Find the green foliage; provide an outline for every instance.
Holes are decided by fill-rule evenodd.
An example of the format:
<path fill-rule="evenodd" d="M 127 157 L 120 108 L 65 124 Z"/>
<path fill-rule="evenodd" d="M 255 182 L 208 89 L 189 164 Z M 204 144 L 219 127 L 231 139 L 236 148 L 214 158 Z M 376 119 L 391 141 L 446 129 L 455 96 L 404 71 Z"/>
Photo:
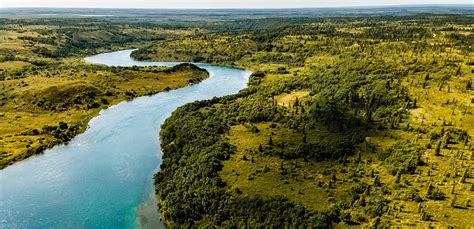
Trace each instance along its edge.
<path fill-rule="evenodd" d="M 240 227 L 284 227 L 323 228 L 328 228 L 333 220 L 331 217 L 331 213 L 317 213 L 310 211 L 283 198 L 264 199 L 258 198 L 250 198 L 246 197 L 232 200 L 224 207 L 220 209 L 218 213 L 214 217 L 214 221 L 217 225 L 221 225 L 225 228 Z"/>
<path fill-rule="evenodd" d="M 429 184 L 427 190 L 426 194 L 426 198 L 434 200 L 442 200 L 446 198 L 446 195 L 442 192 L 441 191 L 438 187 L 436 187 L 431 184 Z"/>
<path fill-rule="evenodd" d="M 460 57 L 469 56 L 464 46 L 466 37 L 447 37 L 448 30 L 457 33 L 462 31 L 461 27 L 451 27 L 448 23 L 468 25 L 470 20 L 463 17 L 418 15 L 402 17 L 336 18 L 264 19 L 206 24 L 213 30 L 162 41 L 132 53 L 135 58 L 145 60 L 196 61 L 245 67 L 255 71 L 249 79 L 248 87 L 236 95 L 187 105 L 173 114 L 163 126 L 162 139 L 164 156 L 163 169 L 157 176 L 157 189 L 163 204 L 166 219 L 178 226 L 191 226 L 197 219 L 209 226 L 238 227 L 280 226 L 285 227 L 324 225 L 330 222 L 364 223 L 373 218 L 378 222 L 390 212 L 389 205 L 391 199 L 420 202 L 426 199 L 441 199 L 441 192 L 431 191 L 430 195 L 422 196 L 418 190 L 410 187 L 418 167 L 423 164 L 420 156 L 426 149 L 420 145 L 434 145 L 444 138 L 442 147 L 451 146 L 449 140 L 470 139 L 463 131 L 450 130 L 440 133 L 435 130 L 427 141 L 412 138 L 430 132 L 412 120 L 410 109 L 426 108 L 426 98 L 432 87 L 442 88 L 456 76 L 461 78 L 465 72 L 460 66 L 464 60 L 450 55 L 445 50 L 454 49 Z M 253 156 L 274 160 L 293 161 L 300 160 L 309 164 L 316 163 L 341 162 L 341 173 L 333 171 L 321 176 L 334 175 L 330 180 L 317 180 L 318 188 L 327 187 L 329 191 L 316 190 L 314 195 L 325 194 L 334 199 L 330 190 L 360 184 L 349 192 L 353 198 L 336 210 L 321 215 L 282 198 L 275 198 L 271 192 L 248 197 L 242 185 L 238 191 L 226 189 L 236 184 L 222 184 L 218 175 L 222 162 L 234 154 L 234 148 L 227 143 L 225 136 L 229 126 L 245 125 L 251 136 L 259 139 L 252 147 L 236 154 L 241 161 L 254 164 Z M 290 169 L 280 168 L 275 176 L 285 176 L 284 185 L 291 185 L 290 177 L 303 185 L 310 185 L 313 179 L 303 175 L 303 182 Z M 246 173 L 243 184 L 257 186 L 264 176 L 261 163 L 258 168 L 245 168 L 258 173 Z M 208 131 L 201 133 L 197 129 L 210 124 L 221 130 L 217 132 Z M 352 175 L 353 183 L 341 179 L 348 170 Z M 220 157 L 211 151 L 215 147 L 226 154 Z M 281 216 L 287 214 L 300 222 L 293 221 Z M 381 132 L 387 137 L 379 146 Z M 297 211 L 303 212 L 311 217 L 299 217 Z M 261 128 L 262 123 L 273 123 L 266 129 Z M 383 163 L 372 162 L 375 155 Z M 203 176 L 198 175 L 201 170 L 210 172 Z M 214 204 L 207 203 L 207 198 L 214 198 Z M 367 177 L 367 168 L 371 166 L 371 175 Z M 232 166 L 232 178 L 238 177 Z M 368 140 L 367 136 L 375 136 L 376 141 Z M 447 39 L 460 43 L 446 44 Z M 428 214 L 424 212 L 423 219 L 429 219 Z M 359 145 L 366 139 L 365 148 Z M 199 108 L 206 108 L 206 112 L 199 112 Z M 358 160 L 353 157 L 358 149 Z M 313 214 L 318 221 L 311 221 Z M 462 88 L 468 87 L 463 80 Z M 385 185 L 387 181 L 395 184 Z"/>
<path fill-rule="evenodd" d="M 389 170 L 392 175 L 396 175 L 398 171 L 401 174 L 412 174 L 416 171 L 416 167 L 422 163 L 421 158 L 421 153 L 425 150 L 421 146 L 406 142 L 407 143 L 401 144 L 397 144 L 384 151 L 380 153 L 379 157 L 389 168 Z"/>
<path fill-rule="evenodd" d="M 59 122 L 58 126 L 49 126 L 47 125 L 42 128 L 42 134 L 50 134 L 54 137 L 55 137 L 58 143 L 66 143 L 72 139 L 73 137 L 77 135 L 80 130 L 80 128 L 78 125 L 70 126 L 66 123 L 61 121 L 62 122 Z"/>
<path fill-rule="evenodd" d="M 472 92 L 470 51 L 472 15 L 435 15 L 427 14 L 396 16 L 344 17 L 299 17 L 283 15 L 277 18 L 261 18 L 272 14 L 230 12 L 232 20 L 216 21 L 221 16 L 213 14 L 200 15 L 199 20 L 183 21 L 193 16 L 181 15 L 164 22 L 140 11 L 133 11 L 140 15 L 133 24 L 129 22 L 130 17 L 108 17 L 104 20 L 80 18 L 0 20 L 0 31 L 16 31 L 18 46 L 10 49 L 2 47 L 0 61 L 24 63 L 19 67 L 0 70 L 0 81 L 19 80 L 14 89 L 28 89 L 28 82 L 19 81 L 35 75 L 80 81 L 76 84 L 63 85 L 21 98 L 5 89 L 0 91 L 0 106 L 16 99 L 32 106 L 31 110 L 52 113 L 57 113 L 95 109 L 116 101 L 158 92 L 154 90 L 142 90 L 143 82 L 136 82 L 137 87 L 120 87 L 142 76 L 156 80 L 156 74 L 187 72 L 194 73 L 183 84 L 196 83 L 204 79 L 207 74 L 193 65 L 183 64 L 169 69 L 68 64 L 66 57 L 136 46 L 145 47 L 132 52 L 134 58 L 144 60 L 203 62 L 244 67 L 255 71 L 249 79 L 248 87 L 236 95 L 192 103 L 178 109 L 163 125 L 161 136 L 163 163 L 155 178 L 157 191 L 165 220 L 173 227 L 250 227 L 327 228 L 342 220 L 349 224 L 363 224 L 373 220 L 373 226 L 405 222 L 401 205 L 395 218 L 390 213 L 398 202 L 443 201 L 446 197 L 441 188 L 430 185 L 425 195 L 421 195 L 419 190 L 425 190 L 424 179 L 438 179 L 422 166 L 421 153 L 426 150 L 418 145 L 428 145 L 427 155 L 439 155 L 426 161 L 436 160 L 440 171 L 448 167 L 441 162 L 456 149 L 470 151 L 470 119 L 453 113 L 471 114 L 458 90 Z M 252 136 L 261 140 L 238 157 L 245 162 L 259 167 L 248 167 L 252 172 L 243 177 L 247 185 L 259 185 L 258 180 L 276 171 L 275 180 L 285 179 L 282 185 L 310 186 L 315 183 L 315 189 L 291 190 L 297 196 L 325 198 L 331 203 L 342 201 L 333 207 L 322 206 L 323 212 L 315 211 L 293 196 L 279 197 L 272 192 L 250 195 L 243 187 L 233 188 L 221 180 L 222 163 L 232 157 L 237 149 L 226 140 L 230 127 L 242 124 Z M 55 142 L 66 142 L 78 132 L 77 122 L 61 123 L 57 120 L 43 127 L 29 127 L 17 137 L 36 139 L 48 136 Z M 450 161 L 457 168 L 450 174 L 462 173 L 460 186 L 469 183 L 469 167 L 465 167 L 467 153 L 458 151 Z M 438 213 L 431 215 L 421 207 L 415 220 L 457 220 L 456 215 L 440 219 Z M 452 109 L 452 118 L 443 116 L 443 129 L 432 128 L 440 125 L 434 110 Z M 37 153 L 53 144 L 32 145 L 28 142 L 26 155 Z M 261 158 L 276 160 L 282 165 L 280 169 L 258 163 Z M 324 171 L 312 171 L 311 177 L 307 172 L 320 166 L 335 166 Z M 337 193 L 346 191 L 352 197 L 347 203 Z M 435 100 L 438 94 L 449 97 L 448 102 Z M 453 127 L 454 123 L 463 123 L 468 131 Z M 171 90 L 175 86 L 167 85 L 158 90 Z M 269 128 L 261 127 L 264 122 L 272 123 Z"/>
<path fill-rule="evenodd" d="M 220 100 L 196 102 L 183 106 L 173 113 L 172 117 L 166 120 L 160 133 L 163 152 L 163 161 L 160 172 L 156 174 L 155 179 L 157 190 L 162 203 L 164 217 L 176 226 L 192 225 L 206 216 L 210 217 L 214 223 L 225 227 L 246 225 L 251 226 L 276 225 L 305 225 L 313 227 L 328 227 L 330 220 L 325 214 L 313 212 L 292 203 L 285 199 L 276 199 L 246 198 L 231 199 L 229 195 L 225 190 L 225 185 L 217 174 L 221 169 L 220 161 L 228 159 L 234 148 L 221 135 L 228 130 L 225 119 L 219 118 L 219 111 L 199 112 L 198 109 L 220 102 L 225 104 L 226 98 Z"/>
<path fill-rule="evenodd" d="M 150 30 L 142 29 L 139 34 L 128 29 L 120 24 L 90 19 L 85 20 L 72 18 L 68 20 L 60 19 L 54 19 L 32 20 L 28 19 L 6 20 L 3 26 L 7 26 L 17 24 L 21 24 L 25 26 L 39 24 L 59 27 L 59 29 L 45 29 L 38 31 L 42 36 L 31 36 L 27 35 L 19 36 L 18 39 L 26 41 L 32 45 L 31 49 L 37 54 L 49 58 L 60 58 L 72 56 L 76 56 L 79 54 L 91 54 L 95 49 L 102 48 L 109 48 L 115 45 L 121 45 L 135 42 L 156 41 L 163 40 L 165 37 Z"/>
<path fill-rule="evenodd" d="M 411 189 L 398 191 L 394 194 L 396 195 L 395 199 L 408 201 L 421 202 L 423 201 L 423 199 L 420 195 L 418 191 L 412 188 Z"/>

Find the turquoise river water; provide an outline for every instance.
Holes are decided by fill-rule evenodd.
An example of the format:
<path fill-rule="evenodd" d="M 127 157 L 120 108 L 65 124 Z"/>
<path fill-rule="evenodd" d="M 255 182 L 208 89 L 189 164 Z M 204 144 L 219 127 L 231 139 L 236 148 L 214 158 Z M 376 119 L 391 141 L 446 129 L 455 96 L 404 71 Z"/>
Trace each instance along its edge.
<path fill-rule="evenodd" d="M 124 102 L 101 111 L 100 115 L 90 120 L 88 129 L 84 133 L 77 136 L 67 145 L 58 145 L 42 154 L 17 163 L 0 171 L 0 228 L 152 228 L 162 227 L 156 207 L 152 178 L 159 168 L 161 161 L 158 133 L 163 122 L 178 107 L 190 102 L 236 93 L 245 87 L 251 72 L 234 68 L 204 64 L 196 64 L 209 71 L 211 77 L 198 84 Z M 125 50 L 86 57 L 85 62 L 118 66 L 172 66 L 178 64 L 167 62 L 143 62 L 130 59 L 130 53 L 134 50 Z"/>

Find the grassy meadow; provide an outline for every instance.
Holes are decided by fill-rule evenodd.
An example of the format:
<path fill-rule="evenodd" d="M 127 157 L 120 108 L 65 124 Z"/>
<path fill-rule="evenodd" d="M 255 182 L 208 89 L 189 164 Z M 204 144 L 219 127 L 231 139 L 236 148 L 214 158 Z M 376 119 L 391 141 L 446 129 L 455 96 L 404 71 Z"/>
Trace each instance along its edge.
<path fill-rule="evenodd" d="M 135 47 L 136 42 L 120 46 L 116 44 L 96 44 L 113 37 L 106 37 L 104 32 L 95 28 L 88 28 L 89 32 L 84 32 L 84 27 L 77 24 L 68 30 L 73 31 L 80 30 L 71 35 L 72 39 L 78 39 L 89 47 L 90 51 L 81 49 L 80 54 L 76 52 L 77 47 L 66 43 L 71 42 L 71 38 L 63 39 L 62 28 L 56 25 L 37 25 L 25 26 L 18 22 L 11 21 L 0 30 L 0 117 L 0 168 L 4 167 L 38 153 L 57 144 L 66 143 L 77 134 L 85 130 L 90 119 L 98 114 L 100 110 L 123 101 L 185 86 L 202 80 L 208 77 L 207 72 L 188 66 L 183 66 L 170 69 L 162 67 L 110 67 L 85 63 L 80 56 L 110 50 L 115 50 Z M 138 33 L 141 29 L 134 28 L 125 30 L 130 33 Z M 60 54 L 65 57 L 56 56 Z"/>

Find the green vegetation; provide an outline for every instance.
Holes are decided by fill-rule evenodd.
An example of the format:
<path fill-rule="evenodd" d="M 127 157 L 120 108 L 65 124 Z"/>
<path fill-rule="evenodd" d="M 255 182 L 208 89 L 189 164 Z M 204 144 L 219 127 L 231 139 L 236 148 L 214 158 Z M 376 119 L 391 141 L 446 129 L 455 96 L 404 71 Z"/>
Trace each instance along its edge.
<path fill-rule="evenodd" d="M 271 19 L 230 22 L 216 29 L 213 23 L 193 34 L 159 42 L 136 51 L 131 55 L 138 59 L 149 60 L 196 61 L 238 66 L 254 70 L 247 87 L 237 95 L 189 104 L 177 110 L 163 125 L 161 136 L 163 163 L 155 179 L 161 210 L 168 225 L 174 227 L 194 225 L 232 227 L 254 227 L 263 225 L 317 227 L 362 225 L 381 226 L 473 226 L 472 154 L 471 138 L 474 134 L 473 93 L 471 85 L 473 75 L 471 42 L 473 17 L 469 15 L 418 15 L 394 17 L 303 19 L 287 20 Z M 259 25 L 246 29 L 235 29 L 235 25 Z M 283 21 L 282 26 L 271 28 L 275 21 Z"/>
<path fill-rule="evenodd" d="M 434 14 L 400 15 L 399 8 L 369 16 L 354 15 L 368 11 L 352 9 L 354 13 L 335 12 L 338 17 L 319 17 L 330 14 L 325 10 L 228 11 L 228 15 L 190 11 L 159 17 L 145 10 L 134 17 L 135 11 L 112 11 L 119 16 L 102 19 L 76 18 L 0 19 L 0 158 L 2 167 L 56 144 L 66 142 L 85 128 L 87 121 L 101 109 L 124 100 L 198 82 L 208 76 L 205 72 L 186 64 L 170 69 L 151 67 L 109 67 L 85 64 L 78 57 L 88 54 L 127 48 L 140 48 L 131 55 L 139 60 L 190 61 L 237 66 L 254 71 L 246 88 L 236 95 L 188 104 L 176 110 L 163 126 L 160 134 L 163 153 L 163 164 L 155 179 L 160 208 L 166 224 L 172 227 L 288 227 L 317 228 L 361 226 L 382 227 L 474 227 L 472 200 L 474 196 L 472 168 L 474 127 L 473 56 L 472 47 L 474 18 L 468 9 L 456 11 L 466 14 Z"/>
<path fill-rule="evenodd" d="M 199 82 L 209 76 L 207 72 L 193 65 L 183 64 L 172 68 L 156 67 L 112 67 L 87 64 L 78 56 L 106 50 L 130 47 L 126 44 L 134 45 L 138 41 L 146 42 L 169 32 L 138 27 L 130 28 L 123 25 L 108 25 L 103 22 L 56 19 L 46 20 L 1 20 L 0 29 L 0 169 L 60 143 L 66 143 L 86 128 L 89 120 L 101 110 L 122 101 L 180 87 Z"/>

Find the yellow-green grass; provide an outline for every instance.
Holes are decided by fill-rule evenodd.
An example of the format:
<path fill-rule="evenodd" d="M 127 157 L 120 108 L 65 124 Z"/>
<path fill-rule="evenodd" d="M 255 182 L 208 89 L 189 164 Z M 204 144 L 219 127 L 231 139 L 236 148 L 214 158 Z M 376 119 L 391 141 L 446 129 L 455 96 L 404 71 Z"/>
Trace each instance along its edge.
<path fill-rule="evenodd" d="M 24 67 L 31 66 L 31 64 L 27 62 L 19 61 L 8 61 L 4 62 L 0 62 L 0 70 L 13 70 L 20 69 Z"/>
<path fill-rule="evenodd" d="M 186 86 L 192 77 L 203 73 L 187 69 L 170 73 L 163 72 L 161 68 L 156 68 L 157 72 L 122 70 L 117 73 L 102 71 L 91 73 L 80 70 L 76 71 L 70 70 L 51 76 L 31 76 L 20 79 L 0 81 L 0 87 L 2 91 L 0 95 L 3 99 L 3 104 L 0 108 L 0 156 L 2 165 L 7 165 L 27 157 L 27 148 L 43 145 L 49 145 L 56 139 L 49 134 L 40 134 L 32 136 L 21 134 L 35 129 L 40 131 L 45 126 L 57 126 L 60 121 L 65 122 L 72 126 L 79 125 L 83 131 L 89 120 L 98 114 L 101 109 L 135 97 L 156 93 L 160 91 Z M 70 100 L 89 92 L 97 93 L 96 101 L 102 98 L 107 99 L 108 104 L 102 104 L 99 108 L 89 109 L 79 105 L 67 106 L 59 110 L 43 110 L 36 105 L 38 101 L 49 102 L 53 104 L 60 104 L 66 100 Z M 125 95 L 125 91 L 134 91 L 133 96 Z M 107 91 L 112 92 L 112 95 L 106 96 Z M 67 69 L 75 69 L 74 64 Z"/>
<path fill-rule="evenodd" d="M 36 148 L 42 145 L 48 145 L 54 142 L 55 138 L 49 134 L 42 134 L 31 136 L 25 136 L 21 133 L 31 130 L 37 129 L 39 130 L 46 125 L 55 126 L 61 121 L 65 122 L 71 125 L 79 125 L 83 127 L 86 127 L 88 120 L 97 114 L 99 110 L 73 110 L 65 112 L 46 113 L 48 112 L 37 113 L 10 111 L 4 111 L 2 108 L 0 115 L 3 115 L 0 125 L 2 130 L 0 133 L 0 151 L 3 153 L 1 162 L 5 165 L 25 158 L 26 150 L 29 148 Z"/>
<path fill-rule="evenodd" d="M 298 100 L 299 102 L 303 102 L 307 99 L 309 98 L 310 91 L 295 91 L 290 93 L 285 93 L 276 97 L 277 104 L 281 106 L 290 107 Z"/>
<path fill-rule="evenodd" d="M 436 185 L 448 197 L 444 200 L 432 200 L 426 199 L 422 204 L 433 217 L 432 221 L 421 221 L 421 214 L 417 212 L 418 204 L 408 201 L 394 200 L 393 204 L 406 206 L 396 219 L 394 216 L 388 217 L 393 224 L 409 225 L 413 222 L 424 226 L 435 225 L 443 227 L 454 225 L 469 228 L 474 226 L 474 221 L 472 217 L 474 210 L 472 203 L 466 207 L 467 201 L 474 199 L 474 193 L 471 189 L 474 179 L 468 177 L 464 183 L 460 182 L 463 171 L 472 168 L 473 151 L 470 145 L 465 146 L 461 141 L 456 144 L 450 144 L 448 149 L 441 149 L 441 156 L 436 156 L 434 148 L 426 150 L 421 159 L 428 165 L 417 168 L 419 174 L 411 175 L 404 175 L 402 179 L 407 180 L 411 187 L 417 189 L 422 196 L 426 193 L 428 183 Z M 451 127 L 461 128 L 467 131 L 471 137 L 474 133 L 474 116 L 472 112 L 473 105 L 470 100 L 473 90 L 465 91 L 466 80 L 472 80 L 472 74 L 470 70 L 460 76 L 453 76 L 440 90 L 435 75 L 431 75 L 432 80 L 429 80 L 427 86 L 423 89 L 420 83 L 405 83 L 412 97 L 417 99 L 417 108 L 410 111 L 408 122 L 412 128 L 426 128 L 428 132 L 439 131 L 443 128 L 447 129 Z M 429 134 L 416 134 L 398 131 L 402 133 L 394 144 L 406 140 L 417 141 L 418 144 L 423 145 L 429 143 Z M 417 79 L 421 82 L 425 75 L 408 77 L 412 79 Z M 378 138 L 375 142 L 382 144 L 387 141 Z M 450 205 L 456 194 L 455 207 Z M 448 100 L 452 101 L 449 105 L 445 104 Z M 454 184 L 454 193 L 450 193 Z M 453 104 L 453 98 L 458 102 Z M 432 176 L 427 176 L 429 170 Z M 442 126 L 444 121 L 447 126 Z"/>
<path fill-rule="evenodd" d="M 23 36 L 38 36 L 38 34 L 33 32 L 26 32 L 20 33 L 15 31 L 11 31 L 3 30 L 1 31 L 0 32 L 0 50 L 11 50 L 16 52 L 27 53 L 32 53 L 25 47 L 23 47 L 27 44 L 25 41 L 18 39 L 18 37 Z"/>
<path fill-rule="evenodd" d="M 390 206 L 396 209 L 403 205 L 403 209 L 399 213 L 385 214 L 381 220 L 388 220 L 391 225 L 417 226 L 424 226 L 435 225 L 444 227 L 452 225 L 473 227 L 474 223 L 470 216 L 474 210 L 471 206 L 466 209 L 457 208 L 450 206 L 454 194 L 450 194 L 453 184 L 455 184 L 455 193 L 457 196 L 456 205 L 460 207 L 465 207 L 468 199 L 473 200 L 474 194 L 470 189 L 474 179 L 468 178 L 464 184 L 460 182 L 462 171 L 472 164 L 472 160 L 469 159 L 473 152 L 468 150 L 464 151 L 463 159 L 459 156 L 455 158 L 458 146 L 452 146 L 451 150 L 442 150 L 442 156 L 435 156 L 434 149 L 426 150 L 422 155 L 422 160 L 426 165 L 417 167 L 417 171 L 414 175 L 407 174 L 402 176 L 401 180 L 402 186 L 395 185 L 395 176 L 388 173 L 386 165 L 378 166 L 372 168 L 376 174 L 380 174 L 382 184 L 389 186 L 394 185 L 394 188 L 389 188 L 394 192 L 384 197 L 391 201 Z M 381 151 L 391 146 L 399 144 L 405 141 L 411 141 L 422 146 L 428 142 L 425 136 L 402 130 L 389 130 L 370 135 L 370 142 L 374 143 L 377 147 L 377 151 Z M 398 199 L 396 193 L 414 189 L 424 200 L 421 204 L 429 214 L 433 216 L 431 221 L 423 221 L 421 213 L 418 210 L 418 203 L 412 200 L 402 200 Z M 431 200 L 426 197 L 428 184 L 433 184 L 448 196 L 445 200 Z M 367 143 L 364 143 L 358 146 L 356 153 L 362 153 L 362 158 L 370 158 L 373 163 L 383 163 L 378 161 L 378 156 L 371 153 L 371 149 L 366 147 Z M 355 157 L 350 157 L 349 160 L 355 160 Z M 363 169 L 368 170 L 366 164 Z M 430 170 L 431 175 L 427 175 Z"/>
<path fill-rule="evenodd" d="M 258 150 L 259 144 L 268 147 L 268 140 L 271 135 L 274 142 L 285 141 L 291 145 L 291 140 L 297 141 L 302 137 L 283 127 L 270 128 L 268 123 L 257 124 L 260 133 L 253 133 L 244 125 L 233 126 L 227 136 L 232 144 L 237 146 L 236 153 L 228 160 L 223 162 L 224 167 L 220 175 L 233 195 L 258 195 L 265 198 L 279 196 L 284 196 L 311 209 L 322 210 L 329 208 L 338 201 L 346 201 L 350 193 L 351 188 L 362 182 L 371 184 L 374 178 L 370 176 L 371 171 L 380 177 L 382 186 L 392 187 L 393 193 L 383 196 L 392 202 L 388 205 L 393 209 L 397 209 L 403 206 L 401 211 L 395 210 L 390 214 L 384 215 L 381 219 L 393 225 L 401 225 L 408 226 L 412 225 L 425 226 L 431 225 L 446 226 L 452 225 L 463 226 L 474 226 L 471 216 L 473 210 L 472 205 L 464 210 L 468 199 L 472 200 L 474 196 L 470 188 L 474 179 L 468 178 L 465 183 L 459 183 L 462 171 L 469 163 L 470 154 L 465 154 L 463 160 L 453 158 L 456 150 L 446 151 L 441 157 L 435 156 L 432 149 L 423 154 L 422 160 L 437 166 L 419 166 L 415 175 L 403 175 L 401 179 L 402 186 L 395 185 L 395 176 L 391 175 L 383 163 L 366 147 L 366 143 L 360 145 L 355 153 L 362 152 L 362 163 L 355 163 L 357 156 L 349 157 L 347 165 L 343 166 L 338 162 L 306 162 L 302 160 L 283 160 L 276 157 L 262 155 Z M 413 134 L 402 131 L 386 131 L 371 137 L 371 141 L 376 142 L 379 150 L 409 139 L 413 138 Z M 417 190 L 418 194 L 426 200 L 421 204 L 432 217 L 432 221 L 422 221 L 422 215 L 418 211 L 418 203 L 411 200 L 400 200 L 397 194 L 412 189 Z M 448 197 L 444 200 L 430 200 L 425 197 L 429 182 L 435 185 Z M 456 207 L 449 206 L 454 194 L 449 194 L 455 181 Z M 457 177 L 451 178 L 445 178 L 447 173 L 454 174 L 452 163 L 458 165 Z M 332 188 L 328 188 L 328 184 L 334 172 L 337 179 Z M 359 218 L 365 214 L 354 208 L 351 213 L 355 217 Z M 281 165 L 289 174 L 281 175 Z M 360 174 L 356 179 L 351 176 L 355 173 Z M 393 137 L 384 137 L 385 133 Z M 427 173 L 431 169 L 431 178 Z"/>
<path fill-rule="evenodd" d="M 292 130 L 282 127 L 271 128 L 269 122 L 256 125 L 260 132 L 256 133 L 251 132 L 248 128 L 242 125 L 232 126 L 228 135 L 231 144 L 237 146 L 237 152 L 233 154 L 229 160 L 223 162 L 224 167 L 220 175 L 227 184 L 230 191 L 234 190 L 233 195 L 259 195 L 265 198 L 269 197 L 284 196 L 295 202 L 299 203 L 310 209 L 323 210 L 336 203 L 347 199 L 350 187 L 350 183 L 344 181 L 344 175 L 339 170 L 332 171 L 337 163 L 333 162 L 323 162 L 319 163 L 305 162 L 301 159 L 291 160 L 284 160 L 277 157 L 264 155 L 258 152 L 260 143 L 263 147 L 269 147 L 268 142 L 271 135 L 274 144 L 285 141 L 290 149 L 297 142 L 301 140 L 302 135 L 294 133 Z M 336 174 L 337 180 L 332 188 L 328 188 L 328 183 L 331 179 L 334 172 Z M 238 189 L 243 193 L 238 194 L 234 191 Z M 288 174 L 283 175 L 282 170 L 286 170 Z"/>
<path fill-rule="evenodd" d="M 396 129 L 392 129 L 367 132 L 366 142 L 357 146 L 355 155 L 347 158 L 351 162 L 343 166 L 338 162 L 306 162 L 302 160 L 284 160 L 258 152 L 259 145 L 266 147 L 271 135 L 274 142 L 284 141 L 291 147 L 293 141 L 296 145 L 303 136 L 281 126 L 270 128 L 268 123 L 261 123 L 254 125 L 261 131 L 255 134 L 247 127 L 240 125 L 231 127 L 228 137 L 231 143 L 237 147 L 236 153 L 227 161 L 222 162 L 224 166 L 220 175 L 233 195 L 258 195 L 263 197 L 284 196 L 311 209 L 322 210 L 330 208 L 337 201 L 345 201 L 351 189 L 362 182 L 371 184 L 374 178 L 368 175 L 372 172 L 378 175 L 383 186 L 387 186 L 392 192 L 383 196 L 390 201 L 391 212 L 381 217 L 382 222 L 400 226 L 418 226 L 422 227 L 435 226 L 444 227 L 451 226 L 474 227 L 474 221 L 471 216 L 474 212 L 473 203 L 474 193 L 471 189 L 474 179 L 468 177 L 464 183 L 459 182 L 463 171 L 472 167 L 473 149 L 460 142 L 449 145 L 449 149 L 443 149 L 440 156 L 435 156 L 434 147 L 425 151 L 421 157 L 426 166 L 418 166 L 415 174 L 402 176 L 400 185 L 395 185 L 395 176 L 389 173 L 387 165 L 380 161 L 377 153 L 407 141 L 425 147 L 430 141 L 430 132 L 454 127 L 466 130 L 470 136 L 474 136 L 474 116 L 471 101 L 473 90 L 466 90 L 466 82 L 473 79 L 472 68 L 462 64 L 462 75 L 450 78 L 439 91 L 440 75 L 431 73 L 431 79 L 423 90 L 422 84 L 425 74 L 410 75 L 402 83 L 409 91 L 411 99 L 417 99 L 417 107 L 409 110 L 409 117 Z M 308 91 L 293 91 L 275 97 L 278 104 L 286 107 L 297 99 L 310 99 Z M 431 217 L 430 221 L 422 220 L 422 213 L 418 211 L 419 203 L 412 200 L 399 199 L 408 190 L 415 190 L 417 194 L 423 198 L 422 207 Z M 446 194 L 446 200 L 431 200 L 426 197 L 428 184 L 433 184 Z M 354 207 L 350 211 L 353 220 L 368 223 L 373 220 L 366 217 L 361 209 Z M 264 81 L 281 80 L 292 75 L 269 74 Z M 314 57 L 318 64 L 330 64 L 337 59 Z M 326 187 L 332 176 L 328 171 L 335 172 L 337 179 L 333 189 Z M 308 141 L 318 141 L 314 132 L 308 132 Z M 266 65 L 265 71 L 270 72 L 282 65 Z M 291 171 L 288 175 L 281 175 L 281 165 Z M 307 72 L 312 63 L 307 63 L 306 67 L 297 71 Z M 363 163 L 355 163 L 360 152 Z M 375 155 L 368 145 L 376 145 Z M 353 173 L 362 174 L 355 179 L 351 177 Z M 413 129 L 424 129 L 426 133 L 416 131 Z M 339 227 L 349 227 L 344 222 Z M 318 182 L 323 182 L 322 188 L 318 186 Z M 450 193 L 454 184 L 455 192 Z M 314 130 L 323 132 L 324 128 Z M 451 104 L 445 104 L 449 98 Z M 456 198 L 452 207 L 454 195 Z M 288 70 L 294 71 L 295 67 Z M 471 204 L 467 205 L 470 199 Z M 462 154 L 458 154 L 458 149 Z"/>
<path fill-rule="evenodd" d="M 428 80 L 424 89 L 422 87 L 425 75 L 412 76 L 413 81 L 417 80 L 418 84 L 414 83 L 405 83 L 409 88 L 412 97 L 417 99 L 418 108 L 411 111 L 410 122 L 415 125 L 422 126 L 440 127 L 443 123 L 465 129 L 472 136 L 474 136 L 474 105 L 471 101 L 474 95 L 473 90 L 466 90 L 466 84 L 468 80 L 473 80 L 474 74 L 468 73 L 458 77 L 452 76 L 450 80 L 440 86 L 440 81 L 435 79 L 436 75 L 431 75 L 432 80 Z M 466 68 L 466 72 L 474 68 Z"/>

